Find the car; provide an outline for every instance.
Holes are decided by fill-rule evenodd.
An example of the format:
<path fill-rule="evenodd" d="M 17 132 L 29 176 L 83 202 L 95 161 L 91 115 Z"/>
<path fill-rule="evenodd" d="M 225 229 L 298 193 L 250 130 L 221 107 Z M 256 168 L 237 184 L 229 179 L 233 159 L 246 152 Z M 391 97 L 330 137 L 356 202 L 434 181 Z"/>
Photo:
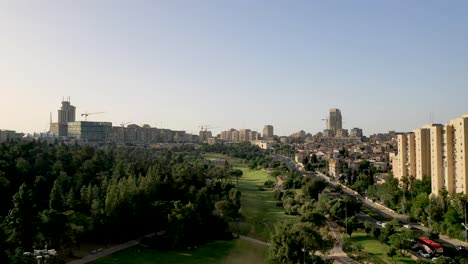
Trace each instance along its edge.
<path fill-rule="evenodd" d="M 382 222 L 381 221 L 377 221 L 376 224 L 376 225 L 381 226 L 382 226 Z"/>
<path fill-rule="evenodd" d="M 406 224 L 402 226 L 405 228 L 410 229 L 414 228 L 411 226 L 412 225 Z"/>
<path fill-rule="evenodd" d="M 430 256 L 432 255 L 421 250 L 419 250 L 418 253 L 421 257 L 428 258 L 432 257 Z"/>
<path fill-rule="evenodd" d="M 457 251 L 460 251 L 465 250 L 465 247 L 460 245 L 457 245 L 456 248 Z"/>

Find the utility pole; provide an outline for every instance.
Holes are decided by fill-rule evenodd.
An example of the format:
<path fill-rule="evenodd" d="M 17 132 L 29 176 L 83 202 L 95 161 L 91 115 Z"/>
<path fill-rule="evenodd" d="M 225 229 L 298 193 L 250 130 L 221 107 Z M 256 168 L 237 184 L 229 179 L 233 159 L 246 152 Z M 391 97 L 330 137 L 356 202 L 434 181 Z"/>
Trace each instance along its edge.
<path fill-rule="evenodd" d="M 345 200 L 345 232 L 347 235 L 347 203 Z"/>

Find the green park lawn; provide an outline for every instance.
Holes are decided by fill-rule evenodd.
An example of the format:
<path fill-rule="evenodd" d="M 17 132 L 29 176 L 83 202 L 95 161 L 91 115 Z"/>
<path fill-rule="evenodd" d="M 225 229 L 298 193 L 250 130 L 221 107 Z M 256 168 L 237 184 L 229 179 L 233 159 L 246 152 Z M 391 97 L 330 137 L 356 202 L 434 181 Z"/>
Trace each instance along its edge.
<path fill-rule="evenodd" d="M 239 169 L 243 171 L 243 175 L 239 179 L 239 189 L 242 193 L 241 198 L 241 214 L 245 217 L 244 221 L 239 224 L 239 233 L 243 235 L 255 238 L 264 241 L 268 241 L 272 230 L 273 224 L 284 219 L 297 219 L 297 217 L 285 215 L 283 207 L 276 207 L 276 202 L 273 198 L 273 194 L 271 190 L 260 191 L 258 187 L 263 187 L 265 181 L 270 180 L 277 181 L 273 177 L 269 176 L 268 172 L 261 170 L 250 170 L 245 162 L 242 160 L 219 154 L 210 154 L 212 153 L 204 155 L 208 159 L 226 159 L 235 169 Z M 233 232 L 236 232 L 237 226 L 233 223 Z"/>
<path fill-rule="evenodd" d="M 273 191 L 267 190 L 263 191 L 259 191 L 258 188 L 263 186 L 264 182 L 268 180 L 275 180 L 267 174 L 267 172 L 260 170 L 250 170 L 245 166 L 238 166 L 237 168 L 243 170 L 243 175 L 239 180 L 239 189 L 242 193 L 241 200 L 241 214 L 245 217 L 245 221 L 241 226 L 241 234 L 265 241 L 269 240 L 271 232 L 273 228 L 273 224 L 284 219 L 297 219 L 296 217 L 285 215 L 283 207 L 276 206 L 277 201 L 273 199 Z"/>
<path fill-rule="evenodd" d="M 168 263 L 183 263 L 200 264 L 221 263 L 234 264 L 257 263 L 264 263 L 267 255 L 267 247 L 255 244 L 250 242 L 239 240 L 231 241 L 217 241 L 202 246 L 196 249 L 179 251 L 164 251 L 156 250 L 140 245 L 124 250 L 92 262 L 92 264 L 131 263 L 147 264 Z"/>
<path fill-rule="evenodd" d="M 409 257 L 402 257 L 397 254 L 394 258 L 394 260 L 386 255 L 389 250 L 389 246 L 380 242 L 380 241 L 374 239 L 370 237 L 364 232 L 356 232 L 352 234 L 351 241 L 362 245 L 364 251 L 382 260 L 382 263 L 393 263 L 400 264 L 417 263 Z"/>

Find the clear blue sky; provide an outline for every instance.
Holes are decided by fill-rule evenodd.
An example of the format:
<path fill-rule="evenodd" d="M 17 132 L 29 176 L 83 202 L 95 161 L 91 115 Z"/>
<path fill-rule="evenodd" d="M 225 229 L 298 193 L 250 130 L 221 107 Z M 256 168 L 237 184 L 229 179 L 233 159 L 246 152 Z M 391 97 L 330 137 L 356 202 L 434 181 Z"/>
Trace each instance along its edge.
<path fill-rule="evenodd" d="M 103 111 L 107 113 L 93 116 L 93 120 L 108 120 L 118 125 L 123 121 L 196 132 L 200 124 L 216 125 L 218 129 L 241 128 L 262 129 L 265 124 L 274 124 L 276 134 L 285 135 L 302 129 L 314 133 L 325 128 L 322 120 L 330 108 L 341 108 L 346 128 L 361 127 L 366 134 L 391 130 L 408 131 L 428 123 L 430 112 L 434 112 L 434 121 L 442 123 L 468 112 L 468 1 L 258 1 L 62 1 L 0 1 L 0 128 L 29 132 L 47 130 L 50 111 L 55 121 L 62 96 L 71 96 L 78 113 Z"/>

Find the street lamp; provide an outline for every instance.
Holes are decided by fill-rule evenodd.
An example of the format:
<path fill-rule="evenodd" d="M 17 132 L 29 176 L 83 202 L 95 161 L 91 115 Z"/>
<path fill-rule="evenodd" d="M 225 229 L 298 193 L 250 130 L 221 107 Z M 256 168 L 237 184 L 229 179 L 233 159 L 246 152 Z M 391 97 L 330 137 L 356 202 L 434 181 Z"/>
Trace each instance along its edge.
<path fill-rule="evenodd" d="M 465 229 L 465 244 L 467 241 L 467 237 L 468 225 L 464 223 L 461 223 L 461 224 Z"/>

